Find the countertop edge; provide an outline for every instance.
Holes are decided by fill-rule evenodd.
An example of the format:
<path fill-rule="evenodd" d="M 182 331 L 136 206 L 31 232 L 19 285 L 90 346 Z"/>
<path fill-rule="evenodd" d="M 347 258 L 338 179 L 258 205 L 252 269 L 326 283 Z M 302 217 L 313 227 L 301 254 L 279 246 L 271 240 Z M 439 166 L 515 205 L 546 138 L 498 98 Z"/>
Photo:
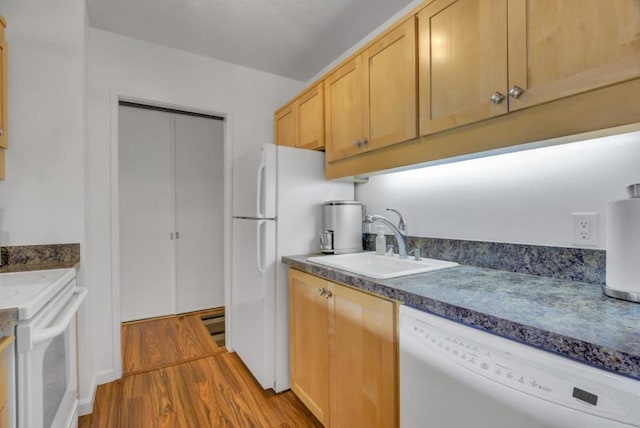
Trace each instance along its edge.
<path fill-rule="evenodd" d="M 345 284 L 387 298 L 395 300 L 419 310 L 434 314 L 450 320 L 530 346 L 598 368 L 638 380 L 640 380 L 640 356 L 628 353 L 554 332 L 476 311 L 449 303 L 398 289 L 376 282 L 375 279 L 312 263 L 300 261 L 290 257 L 283 257 L 282 262 L 292 268 L 333 281 Z"/>

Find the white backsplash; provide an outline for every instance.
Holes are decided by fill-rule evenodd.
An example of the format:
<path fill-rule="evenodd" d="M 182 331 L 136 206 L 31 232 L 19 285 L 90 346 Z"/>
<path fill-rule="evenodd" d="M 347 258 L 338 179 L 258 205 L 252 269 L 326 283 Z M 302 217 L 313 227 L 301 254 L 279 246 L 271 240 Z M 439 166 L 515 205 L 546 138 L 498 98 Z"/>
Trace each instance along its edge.
<path fill-rule="evenodd" d="M 585 248 L 605 249 L 605 209 L 607 200 L 626 198 L 625 186 L 640 181 L 640 131 L 573 143 L 511 153 L 371 177 L 368 183 L 356 185 L 356 198 L 366 204 L 367 214 L 383 214 L 395 219 L 393 214 L 384 212 L 386 208 L 397 208 L 407 219 L 410 235 L 415 236 L 570 247 L 573 246 L 571 212 L 598 212 L 600 217 L 597 245 Z"/>

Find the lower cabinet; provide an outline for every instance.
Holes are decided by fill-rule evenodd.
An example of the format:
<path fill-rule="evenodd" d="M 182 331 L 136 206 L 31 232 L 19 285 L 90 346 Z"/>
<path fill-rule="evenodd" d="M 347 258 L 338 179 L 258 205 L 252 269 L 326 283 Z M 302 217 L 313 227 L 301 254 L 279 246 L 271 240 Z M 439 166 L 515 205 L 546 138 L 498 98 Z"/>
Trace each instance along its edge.
<path fill-rule="evenodd" d="M 294 392 L 324 426 L 339 427 L 398 427 L 397 333 L 397 303 L 296 270 L 289 269 L 291 386 Z"/>
<path fill-rule="evenodd" d="M 8 353 L 12 350 L 9 346 L 13 341 L 12 336 L 0 337 L 0 427 L 9 427 L 9 413 L 11 409 L 9 407 L 10 403 L 8 399 L 10 395 L 14 393 L 13 390 L 10 391 L 13 385 L 9 381 L 9 376 L 13 375 L 8 372 L 11 366 L 7 364 Z"/>

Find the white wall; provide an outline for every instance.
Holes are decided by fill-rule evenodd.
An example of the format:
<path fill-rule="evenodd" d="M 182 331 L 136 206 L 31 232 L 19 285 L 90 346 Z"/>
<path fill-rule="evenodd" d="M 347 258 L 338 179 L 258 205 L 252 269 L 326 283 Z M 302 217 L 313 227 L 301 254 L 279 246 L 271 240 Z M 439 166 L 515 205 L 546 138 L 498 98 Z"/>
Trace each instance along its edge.
<path fill-rule="evenodd" d="M 7 21 L 6 37 L 8 45 L 8 138 L 9 148 L 6 152 L 6 180 L 0 183 L 0 245 L 15 245 L 79 243 L 83 253 L 85 232 L 84 213 L 85 71 L 86 25 L 85 2 L 74 0 L 43 1 L 33 0 L 10 1 L 0 0 L 0 12 Z M 89 349 L 91 349 L 91 319 L 84 304 L 79 313 L 79 357 L 81 394 L 86 394 L 92 367 Z M 86 286 L 83 276 L 87 266 L 84 262 L 78 274 L 78 285 Z"/>
<path fill-rule="evenodd" d="M 85 3 L 72 0 L 48 2 L 33 0 L 16 1 L 0 0 L 0 12 L 7 21 L 6 37 L 8 45 L 8 135 L 9 148 L 6 152 L 6 180 L 0 183 L 0 209 L 4 212 L 1 224 L 0 245 L 13 245 L 82 242 L 84 237 L 83 177 L 84 135 L 84 35 Z"/>
<path fill-rule="evenodd" d="M 88 228 L 87 233 L 87 258 L 91 267 L 87 280 L 95 288 L 88 299 L 95 321 L 94 335 L 101 339 L 95 343 L 94 352 L 95 371 L 98 383 L 110 381 L 117 376 L 119 345 L 113 334 L 119 320 L 114 320 L 112 314 L 118 300 L 113 287 L 117 280 L 112 273 L 112 267 L 117 265 L 117 254 L 112 254 L 112 226 L 118 223 L 111 212 L 113 146 L 117 135 L 117 109 L 113 106 L 118 96 L 196 111 L 226 115 L 226 138 L 232 147 L 234 158 L 265 142 L 273 142 L 273 112 L 304 87 L 303 83 L 274 75 L 90 28 L 89 34 L 88 108 L 87 177 Z M 88 411 L 89 397 L 83 397 L 81 411 Z"/>
<path fill-rule="evenodd" d="M 599 212 L 598 244 L 592 248 L 606 249 L 605 222 L 607 200 L 627 198 L 625 185 L 640 182 L 640 132 L 626 134 L 454 163 L 371 177 L 369 183 L 356 186 L 356 197 L 367 205 L 367 213 L 388 215 L 395 219 L 394 213 L 385 213 L 385 208 L 395 208 L 404 214 L 409 225 L 409 235 L 416 236 L 570 247 L 573 246 L 571 212 Z"/>

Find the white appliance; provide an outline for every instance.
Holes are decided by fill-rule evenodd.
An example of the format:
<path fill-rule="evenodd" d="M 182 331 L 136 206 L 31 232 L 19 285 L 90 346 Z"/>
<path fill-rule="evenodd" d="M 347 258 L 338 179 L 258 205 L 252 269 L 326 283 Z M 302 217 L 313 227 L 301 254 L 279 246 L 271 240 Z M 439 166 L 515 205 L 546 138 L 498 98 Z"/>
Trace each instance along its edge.
<path fill-rule="evenodd" d="M 404 306 L 400 310 L 400 426 L 406 428 L 430 426 L 436 428 L 456 428 L 470 426 L 478 428 L 609 428 L 640 427 L 640 382 L 581 364 L 559 356 L 524 345 Z"/>
<path fill-rule="evenodd" d="M 322 205 L 326 200 L 354 199 L 353 183 L 324 181 L 324 153 L 268 144 L 263 144 L 261 149 L 237 159 L 233 166 L 233 207 L 232 274 L 229 347 L 237 353 L 264 389 L 272 388 L 277 392 L 289 389 L 288 300 L 287 267 L 281 263 L 282 256 L 320 252 L 318 232 L 322 230 Z"/>
<path fill-rule="evenodd" d="M 16 394 L 11 394 L 16 400 L 9 404 L 17 405 L 17 421 L 14 415 L 10 418 L 9 427 L 28 428 L 71 428 L 77 426 L 78 412 L 77 362 L 76 349 L 76 314 L 87 293 L 87 289 L 76 286 L 75 269 L 60 269 L 17 273 L 0 274 L 0 309 L 18 308 L 18 321 L 15 331 L 15 370 L 17 374 L 14 384 Z"/>

